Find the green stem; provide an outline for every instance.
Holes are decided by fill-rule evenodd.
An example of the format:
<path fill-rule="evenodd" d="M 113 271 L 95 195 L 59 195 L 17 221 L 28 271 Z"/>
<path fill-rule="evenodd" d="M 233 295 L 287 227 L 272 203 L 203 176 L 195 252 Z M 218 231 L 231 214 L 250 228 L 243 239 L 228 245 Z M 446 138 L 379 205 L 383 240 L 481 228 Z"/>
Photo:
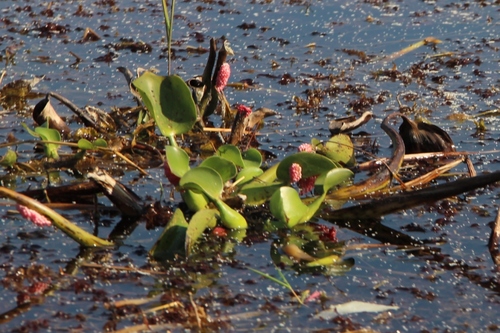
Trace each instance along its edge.
<path fill-rule="evenodd" d="M 171 45 L 172 37 L 173 25 L 172 27 L 174 17 L 175 1 L 176 0 L 172 0 L 172 3 L 170 13 L 169 12 L 168 7 L 167 0 L 162 0 L 163 9 L 165 22 L 166 34 L 167 38 L 168 68 L 168 75 L 172 74 L 171 73 Z"/>

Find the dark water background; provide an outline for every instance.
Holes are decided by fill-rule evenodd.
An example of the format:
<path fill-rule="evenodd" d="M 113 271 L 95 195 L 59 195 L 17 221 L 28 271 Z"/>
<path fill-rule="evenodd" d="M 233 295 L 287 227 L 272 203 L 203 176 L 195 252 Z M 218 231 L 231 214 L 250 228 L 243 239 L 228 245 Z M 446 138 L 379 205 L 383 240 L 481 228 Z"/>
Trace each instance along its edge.
<path fill-rule="evenodd" d="M 479 173 L 499 170 L 498 153 L 479 153 L 498 149 L 499 126 L 497 117 L 485 117 L 487 132 L 478 135 L 473 121 L 453 121 L 447 116 L 458 113 L 473 116 L 482 111 L 497 109 L 499 104 L 499 1 L 237 1 L 187 1 L 177 3 L 174 36 L 175 59 L 172 64 L 173 71 L 186 79 L 203 72 L 207 54 L 186 53 L 187 46 L 208 48 L 209 38 L 226 36 L 236 54 L 229 60 L 232 70 L 231 81 L 252 80 L 259 88 L 242 91 L 227 88 L 228 102 L 275 109 L 280 114 L 268 122 L 260 139 L 263 147 L 283 158 L 287 151 L 314 137 L 328 137 L 328 120 L 354 113 L 350 104 L 361 95 L 347 92 L 324 98 L 317 111 L 297 112 L 293 96 L 306 98 L 305 90 L 352 83 L 368 97 L 384 96 L 386 100 L 371 106 L 376 118 L 363 129 L 377 139 L 380 156 L 390 156 L 390 142 L 379 126 L 386 113 L 400 109 L 395 98 L 399 94 L 416 96 L 414 101 L 403 101 L 406 105 L 429 110 L 424 116 L 449 132 L 459 150 L 478 152 L 472 159 Z M 357 261 L 352 271 L 341 277 L 298 275 L 291 271 L 284 272 L 294 288 L 324 291 L 327 297 L 326 306 L 354 300 L 400 306 L 399 310 L 383 314 L 352 314 L 344 317 L 345 322 L 330 322 L 312 318 L 323 306 L 317 302 L 303 307 L 290 306 L 287 290 L 240 267 L 247 265 L 275 275 L 269 252 L 273 236 L 266 242 L 237 245 L 229 257 L 237 266 L 221 263 L 208 286 L 198 290 L 194 298 L 232 296 L 239 301 L 232 305 L 214 302 L 207 308 L 210 316 L 244 314 L 260 310 L 268 301 L 279 309 L 252 317 L 231 320 L 231 330 L 297 331 L 347 327 L 348 323 L 382 332 L 475 332 L 497 330 L 499 305 L 498 274 L 486 246 L 497 207 L 498 189 L 488 188 L 446 203 L 410 210 L 384 217 L 382 223 L 397 230 L 412 223 L 421 227 L 419 232 L 406 231 L 416 238 L 443 238 L 439 257 L 391 250 L 360 250 L 347 253 Z M 134 105 L 123 78 L 116 68 L 155 68 L 166 75 L 164 29 L 160 1 L 68 1 L 52 3 L 53 17 L 42 14 L 49 3 L 34 1 L 0 1 L 0 50 L 15 52 L 14 63 L 7 65 L 2 85 L 15 80 L 44 76 L 35 91 L 56 91 L 80 106 L 97 105 L 106 110 Z M 53 331 L 101 331 L 111 314 L 103 307 L 101 291 L 110 300 L 137 298 L 169 290 L 171 283 L 154 276 L 135 276 L 117 273 L 107 279 L 82 270 L 65 282 L 73 287 L 75 281 L 89 284 L 89 288 L 78 292 L 72 287 L 64 286 L 25 313 L 1 326 L 0 331 L 11 331 L 34 320 L 47 320 Z M 79 253 L 78 246 L 56 230 L 39 230 L 17 216 L 8 214 L 5 206 L 1 218 L 0 276 L 4 277 L 24 266 L 45 265 L 56 274 Z M 140 267 L 147 263 L 147 252 L 162 230 L 147 231 L 141 224 L 120 249 L 109 253 L 109 264 Z M 19 123 L 33 124 L 25 111 L 39 100 L 31 100 L 26 108 L 6 107 L 0 119 L 0 137 L 3 142 L 11 131 L 20 139 L 29 138 Z M 160 198 L 159 181 L 164 182 L 162 168 L 147 170 L 157 179 L 139 178 L 136 172 L 126 173 L 121 180 L 142 197 Z M 406 82 L 372 75 L 376 71 L 394 68 L 411 78 L 410 67 L 421 62 L 429 64 L 424 82 L 413 78 Z M 430 36 L 442 40 L 435 50 L 425 46 L 388 62 L 376 60 Z M 138 53 L 112 48 L 121 38 L 143 41 L 153 46 L 150 53 Z M 5 284 L 0 295 L 0 313 L 15 308 L 17 291 Z M 337 238 L 361 244 L 378 242 L 346 229 L 339 229 Z M 20 190 L 43 183 L 43 177 L 16 179 L 11 185 Z M 64 212 L 68 218 L 90 228 L 89 216 L 78 211 Z M 94 29 L 101 37 L 100 41 L 80 43 L 86 27 Z M 60 25 L 66 31 L 44 34 L 37 28 L 49 23 Z M 19 147 L 20 160 L 32 159 L 32 146 Z M 361 51 L 373 59 L 368 63 L 341 49 Z M 430 56 L 451 51 L 457 65 L 445 64 L 452 57 L 434 58 Z M 103 225 L 117 223 L 118 217 L 103 216 L 100 221 Z M 113 60 L 108 63 L 97 59 L 113 51 Z M 342 75 L 343 79 L 330 80 L 314 78 Z M 105 236 L 112 227 L 100 226 L 99 232 Z M 118 324 L 118 329 L 132 324 L 124 318 Z M 282 84 L 284 74 L 292 77 L 294 82 Z M 73 175 L 62 175 L 62 182 L 74 181 Z M 70 116 L 70 112 L 57 105 L 61 115 Z M 83 59 L 77 66 L 70 52 Z M 85 321 L 75 320 L 77 315 L 84 315 Z M 204 283 L 201 272 L 197 279 Z"/>

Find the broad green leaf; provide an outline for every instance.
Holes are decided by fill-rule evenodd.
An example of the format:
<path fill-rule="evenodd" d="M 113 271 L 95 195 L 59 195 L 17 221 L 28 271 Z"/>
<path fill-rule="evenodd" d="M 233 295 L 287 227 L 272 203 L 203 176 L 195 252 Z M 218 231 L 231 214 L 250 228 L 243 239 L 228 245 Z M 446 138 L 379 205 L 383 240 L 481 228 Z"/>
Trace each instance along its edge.
<path fill-rule="evenodd" d="M 331 137 L 323 146 L 319 146 L 319 152 L 323 154 L 335 162 L 338 162 L 345 166 L 350 167 L 355 165 L 354 149 L 353 144 L 349 136 L 345 134 L 339 134 Z"/>
<path fill-rule="evenodd" d="M 186 247 L 186 253 L 188 257 L 192 250 L 193 246 L 199 238 L 207 228 L 213 228 L 216 226 L 217 218 L 218 211 L 214 209 L 203 209 L 194 214 L 190 221 L 187 228 L 185 245 Z"/>
<path fill-rule="evenodd" d="M 203 161 L 199 166 L 204 167 L 210 168 L 217 172 L 221 177 L 224 183 L 229 180 L 234 178 L 237 173 L 236 165 L 232 162 L 219 156 L 211 156 Z"/>
<path fill-rule="evenodd" d="M 192 128 L 196 121 L 197 117 L 196 107 L 189 88 L 185 82 L 180 77 L 175 75 L 167 76 L 160 76 L 150 72 L 146 72 L 132 82 L 135 87 L 136 87 L 144 102 L 146 107 L 152 115 L 161 133 L 172 141 L 174 135 L 186 133 Z M 175 146 L 175 141 L 170 143 Z"/>
<path fill-rule="evenodd" d="M 221 176 L 217 172 L 210 168 L 202 167 L 197 167 L 186 172 L 181 178 L 179 183 L 182 188 L 192 190 L 199 193 L 205 193 L 209 198 L 211 200 L 219 199 L 223 189 L 223 184 Z"/>
<path fill-rule="evenodd" d="M 185 243 L 188 225 L 182 212 L 180 209 L 176 209 L 173 216 L 166 226 L 161 235 L 152 248 L 149 253 L 154 259 L 159 261 L 172 260 L 179 256 L 185 257 Z"/>
<path fill-rule="evenodd" d="M 276 219 L 287 223 L 290 228 L 291 228 L 297 224 L 304 222 L 303 217 L 307 215 L 309 208 L 301 200 L 296 190 L 291 187 L 283 186 L 272 195 L 270 202 L 270 210 Z"/>
<path fill-rule="evenodd" d="M 333 169 L 327 172 L 325 176 L 321 175 L 321 179 L 323 182 L 323 190 L 321 195 L 316 198 L 313 202 L 308 205 L 308 210 L 306 214 L 302 217 L 299 223 L 303 223 L 309 221 L 317 212 L 321 207 L 326 197 L 327 192 L 332 188 L 342 183 L 351 178 L 353 174 L 350 170 L 343 168 L 339 168 L 337 169 Z"/>
<path fill-rule="evenodd" d="M 226 227 L 230 229 L 246 229 L 248 226 L 246 219 L 238 212 L 229 206 L 224 202 L 220 199 L 215 199 L 214 203 L 219 211 L 222 224 Z"/>
<path fill-rule="evenodd" d="M 59 132 L 57 130 L 45 127 L 37 127 L 36 129 L 35 127 L 35 132 L 39 134 L 41 139 L 45 141 L 61 141 L 61 136 Z M 59 146 L 58 144 L 50 143 L 46 143 L 44 146 L 45 154 L 48 158 L 59 159 L 59 154 L 58 156 L 57 150 Z"/>
<path fill-rule="evenodd" d="M 166 146 L 165 148 L 166 160 L 171 172 L 176 176 L 180 178 L 190 169 L 189 164 L 189 157 L 187 153 L 182 149 L 178 147 L 174 146 Z"/>
<path fill-rule="evenodd" d="M 237 166 L 243 168 L 245 165 L 242 156 L 241 152 L 236 146 L 227 144 L 219 147 L 216 153 L 218 157 L 219 156 L 232 162 Z"/>
<path fill-rule="evenodd" d="M 248 166 L 250 167 L 246 167 L 239 172 L 236 178 L 237 182 L 238 180 L 238 185 L 241 186 L 251 181 L 255 178 L 258 177 L 263 174 L 263 170 L 259 167 L 253 166 Z"/>
<path fill-rule="evenodd" d="M 43 127 L 35 127 L 35 132 L 40 135 L 40 136 L 43 140 L 52 141 L 61 141 L 61 137 L 60 133 L 56 130 L 51 128 Z"/>
<path fill-rule="evenodd" d="M 101 147 L 105 148 L 109 146 L 108 145 L 106 141 L 107 140 L 101 139 L 103 138 L 100 138 L 96 139 L 93 143 L 93 145 L 97 147 Z"/>
<path fill-rule="evenodd" d="M 221 176 L 213 169 L 200 166 L 194 169 L 189 170 L 180 180 L 180 185 L 183 189 L 195 191 L 196 192 L 205 194 L 216 206 L 219 211 L 222 224 L 231 229 L 242 229 L 247 227 L 247 222 L 243 216 L 223 202 L 220 198 L 223 188 L 223 184 Z"/>
<path fill-rule="evenodd" d="M 260 167 L 262 163 L 262 156 L 260 152 L 256 149 L 254 148 L 250 148 L 242 154 L 243 160 L 245 167 L 252 167 L 250 166 L 256 167 Z"/>
<path fill-rule="evenodd" d="M 277 168 L 276 173 L 277 178 L 282 181 L 286 183 L 290 183 L 289 169 L 292 164 L 296 163 L 300 165 L 302 169 L 302 178 L 307 178 L 313 176 L 317 176 L 332 169 L 336 168 L 336 165 L 328 158 L 324 156 L 314 153 L 300 152 L 289 156 L 282 160 Z"/>
<path fill-rule="evenodd" d="M 264 203 L 268 201 L 276 191 L 280 189 L 284 185 L 280 182 L 272 183 L 264 183 L 257 181 L 252 182 L 244 185 L 238 193 L 242 194 L 246 196 L 245 205 L 259 205 Z"/>
<path fill-rule="evenodd" d="M 203 193 L 195 192 L 191 190 L 183 190 L 185 191 L 181 191 L 181 194 L 182 198 L 188 207 L 191 211 L 196 212 L 201 210 L 207 208 L 209 201 L 207 197 Z"/>
<path fill-rule="evenodd" d="M 10 149 L 8 149 L 4 156 L 0 159 L 0 165 L 4 167 L 12 167 L 17 161 L 17 153 Z"/>
<path fill-rule="evenodd" d="M 341 184 L 352 178 L 354 174 L 351 170 L 344 168 L 336 168 L 338 169 L 333 169 L 324 174 L 321 178 L 323 189 L 323 193 L 325 194 L 331 189 L 336 186 Z M 317 181 L 319 181 L 319 177 Z"/>
<path fill-rule="evenodd" d="M 86 139 L 83 138 L 78 141 L 78 148 L 84 150 L 90 150 L 94 149 L 94 145 L 89 141 Z"/>

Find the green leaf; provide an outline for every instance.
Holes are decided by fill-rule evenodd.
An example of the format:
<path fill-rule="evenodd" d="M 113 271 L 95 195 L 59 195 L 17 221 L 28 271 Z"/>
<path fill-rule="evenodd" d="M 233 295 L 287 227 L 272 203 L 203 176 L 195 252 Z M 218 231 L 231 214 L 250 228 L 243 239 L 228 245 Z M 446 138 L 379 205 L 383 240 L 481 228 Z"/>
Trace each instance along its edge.
<path fill-rule="evenodd" d="M 345 134 L 339 134 L 331 137 L 328 142 L 323 145 L 317 145 L 318 152 L 324 155 L 333 161 L 338 162 L 346 166 L 351 167 L 355 165 L 354 149 L 353 144 L 349 136 Z"/>
<path fill-rule="evenodd" d="M 211 156 L 203 161 L 198 167 L 207 167 L 212 169 L 218 173 L 221 177 L 224 183 L 229 180 L 234 178 L 237 173 L 236 165 L 232 162 L 219 156 Z"/>
<path fill-rule="evenodd" d="M 93 145 L 96 147 L 101 147 L 105 148 L 109 146 L 108 145 L 106 141 L 107 140 L 101 139 L 103 138 L 99 138 L 97 139 L 93 142 Z"/>
<path fill-rule="evenodd" d="M 258 177 L 263 174 L 263 170 L 259 167 L 253 166 L 248 166 L 241 170 L 238 174 L 236 178 L 237 182 L 238 180 L 238 185 L 241 186 L 252 181 L 254 178 Z"/>
<path fill-rule="evenodd" d="M 260 152 L 256 149 L 255 148 L 251 148 L 249 149 L 243 153 L 243 158 L 244 166 L 247 167 L 260 167 L 262 163 L 262 156 Z"/>
<path fill-rule="evenodd" d="M 203 209 L 194 214 L 189 223 L 186 234 L 186 239 L 185 243 L 186 247 L 186 254 L 189 255 L 192 251 L 193 246 L 199 238 L 207 228 L 213 228 L 216 226 L 217 218 L 218 211 L 214 209 Z"/>
<path fill-rule="evenodd" d="M 331 189 L 336 186 L 341 184 L 352 178 L 354 174 L 351 170 L 344 168 L 336 168 L 338 169 L 333 169 L 321 175 L 316 181 L 316 183 L 322 182 L 323 195 L 325 194 Z"/>
<path fill-rule="evenodd" d="M 40 135 L 36 132 L 30 129 L 26 124 L 26 123 L 22 122 L 24 123 L 21 123 L 22 127 L 32 136 L 38 138 L 40 138 Z"/>
<path fill-rule="evenodd" d="M 10 149 L 8 149 L 4 156 L 0 159 L 0 165 L 4 167 L 12 167 L 17 161 L 17 153 Z"/>
<path fill-rule="evenodd" d="M 324 156 L 314 153 L 300 152 L 287 157 L 280 162 L 277 168 L 276 173 L 277 178 L 285 183 L 290 183 L 289 169 L 292 164 L 296 163 L 300 165 L 302 169 L 302 178 L 307 178 L 313 176 L 317 176 L 325 172 L 337 167 L 330 159 Z"/>
<path fill-rule="evenodd" d="M 272 195 L 270 202 L 270 210 L 275 218 L 286 223 L 290 227 L 292 227 L 299 223 L 305 222 L 302 218 L 308 214 L 309 208 L 301 200 L 299 195 L 296 190 L 291 187 L 283 186 Z"/>
<path fill-rule="evenodd" d="M 176 209 L 173 216 L 166 226 L 161 235 L 152 248 L 149 253 L 154 259 L 159 261 L 172 260 L 179 256 L 185 257 L 185 243 L 188 225 L 182 212 L 180 209 Z"/>
<path fill-rule="evenodd" d="M 78 141 L 78 148 L 84 150 L 90 150 L 94 149 L 94 145 L 89 141 L 86 139 L 83 138 Z"/>
<path fill-rule="evenodd" d="M 146 72 L 132 82 L 135 87 L 136 87 L 144 102 L 146 107 L 152 115 L 161 133 L 172 141 L 174 135 L 186 133 L 192 128 L 196 121 L 197 117 L 196 107 L 189 88 L 185 82 L 180 77 L 175 75 L 167 76 L 160 76 L 150 72 Z M 175 141 L 170 143 L 175 146 Z"/>
<path fill-rule="evenodd" d="M 189 164 L 189 157 L 187 153 L 182 149 L 178 147 L 174 146 L 166 146 L 165 148 L 166 160 L 171 172 L 176 176 L 180 178 L 190 169 Z"/>
<path fill-rule="evenodd" d="M 246 229 L 248 226 L 246 219 L 238 212 L 230 207 L 224 202 L 220 198 L 213 201 L 219 211 L 222 224 L 226 227 L 230 229 Z"/>
<path fill-rule="evenodd" d="M 35 132 L 40 135 L 40 138 L 45 141 L 61 141 L 61 136 L 59 131 L 50 128 L 42 127 L 35 128 Z M 59 146 L 58 144 L 50 143 L 46 143 L 44 146 L 45 154 L 48 158 L 59 159 L 59 154 L 58 156 L 57 150 Z"/>
<path fill-rule="evenodd" d="M 182 198 L 190 210 L 196 212 L 201 210 L 207 208 L 209 201 L 205 194 L 197 192 L 197 193 L 191 190 L 185 190 L 181 192 L 181 194 Z"/>
<path fill-rule="evenodd" d="M 244 161 L 242 157 L 241 152 L 236 146 L 227 144 L 219 147 L 216 153 L 216 155 L 228 160 L 232 162 L 237 166 L 243 168 L 245 165 Z"/>
<path fill-rule="evenodd" d="M 199 193 L 204 193 L 212 200 L 219 199 L 223 189 L 223 184 L 221 176 L 214 170 L 210 168 L 202 167 L 198 167 L 188 171 L 184 174 L 180 180 L 180 186 L 185 189 L 192 190 Z"/>
<path fill-rule="evenodd" d="M 272 183 L 263 183 L 256 181 L 249 183 L 244 185 L 239 192 L 241 194 L 246 196 L 245 205 L 260 205 L 268 201 L 276 191 L 277 191 L 284 185 L 280 182 Z"/>

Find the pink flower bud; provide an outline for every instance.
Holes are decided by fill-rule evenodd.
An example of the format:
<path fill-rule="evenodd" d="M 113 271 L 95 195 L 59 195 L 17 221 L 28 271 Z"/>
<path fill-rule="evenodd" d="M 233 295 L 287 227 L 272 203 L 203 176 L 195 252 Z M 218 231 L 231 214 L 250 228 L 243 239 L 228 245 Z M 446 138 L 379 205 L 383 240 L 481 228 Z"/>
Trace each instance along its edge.
<path fill-rule="evenodd" d="M 230 68 L 229 64 L 226 62 L 221 65 L 216 80 L 216 87 L 215 87 L 218 92 L 221 92 L 226 86 L 228 82 L 230 75 Z"/>
<path fill-rule="evenodd" d="M 25 206 L 18 204 L 16 208 L 24 218 L 28 219 L 36 225 L 41 227 L 50 226 L 52 225 L 52 223 L 48 218 L 41 214 Z"/>
<path fill-rule="evenodd" d="M 237 110 L 240 114 L 242 116 L 245 118 L 249 116 L 252 112 L 252 108 L 251 110 L 249 107 L 242 105 L 238 105 L 237 108 Z"/>
<path fill-rule="evenodd" d="M 304 301 L 304 303 L 310 302 L 319 299 L 322 295 L 322 293 L 318 291 L 315 291 L 309 295 Z"/>
<path fill-rule="evenodd" d="M 289 168 L 290 181 L 291 183 L 295 183 L 299 181 L 302 177 L 302 169 L 300 165 L 296 163 L 293 163 Z"/>
<path fill-rule="evenodd" d="M 311 144 L 307 143 L 302 143 L 298 148 L 299 152 L 310 152 L 310 153 L 314 152 L 313 146 Z"/>

